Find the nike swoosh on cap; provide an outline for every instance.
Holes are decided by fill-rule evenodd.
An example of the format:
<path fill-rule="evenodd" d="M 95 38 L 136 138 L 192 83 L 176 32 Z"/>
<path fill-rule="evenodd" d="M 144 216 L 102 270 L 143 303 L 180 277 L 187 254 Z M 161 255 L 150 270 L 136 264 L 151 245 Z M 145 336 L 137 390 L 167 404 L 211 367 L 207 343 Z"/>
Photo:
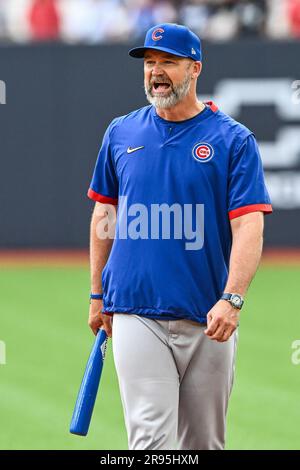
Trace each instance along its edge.
<path fill-rule="evenodd" d="M 130 147 L 127 148 L 127 152 L 128 154 L 136 151 L 140 149 L 142 149 L 145 147 L 143 146 L 141 146 L 139 147 L 134 148 Z"/>

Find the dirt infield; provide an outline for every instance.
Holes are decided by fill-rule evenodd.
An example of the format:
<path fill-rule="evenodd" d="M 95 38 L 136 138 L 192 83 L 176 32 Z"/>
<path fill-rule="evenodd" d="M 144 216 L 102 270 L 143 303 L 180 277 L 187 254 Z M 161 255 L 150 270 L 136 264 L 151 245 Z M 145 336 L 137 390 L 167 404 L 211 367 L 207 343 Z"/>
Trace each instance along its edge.
<path fill-rule="evenodd" d="M 292 249 L 265 249 L 263 253 L 262 260 L 262 265 L 273 265 L 292 266 L 292 265 L 296 266 L 300 266 L 300 248 L 294 248 Z"/>
<path fill-rule="evenodd" d="M 0 250 L 0 267 L 18 266 L 21 267 L 27 266 L 34 267 L 45 267 L 50 266 L 54 267 L 67 266 L 88 266 L 89 260 L 89 255 L 87 250 L 54 250 L 51 249 L 47 250 Z M 300 266 L 300 248 L 298 249 L 265 249 L 262 260 L 262 265 L 273 265 L 292 266 L 290 265 Z"/>
<path fill-rule="evenodd" d="M 64 266 L 88 266 L 89 260 L 89 255 L 87 250 L 54 250 L 51 249 L 47 250 L 0 250 L 0 267 L 11 266 L 31 266 L 44 267 L 51 266 L 55 267 Z"/>

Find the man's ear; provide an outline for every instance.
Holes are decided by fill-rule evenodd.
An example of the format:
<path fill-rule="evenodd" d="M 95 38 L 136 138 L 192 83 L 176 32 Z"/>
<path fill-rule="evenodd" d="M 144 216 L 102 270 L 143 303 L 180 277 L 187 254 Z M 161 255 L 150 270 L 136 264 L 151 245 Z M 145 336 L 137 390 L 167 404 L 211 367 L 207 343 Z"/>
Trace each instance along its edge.
<path fill-rule="evenodd" d="M 201 74 L 202 68 L 202 62 L 198 61 L 196 61 L 195 63 L 194 61 L 193 68 L 194 66 L 193 78 L 199 78 L 197 77 Z"/>

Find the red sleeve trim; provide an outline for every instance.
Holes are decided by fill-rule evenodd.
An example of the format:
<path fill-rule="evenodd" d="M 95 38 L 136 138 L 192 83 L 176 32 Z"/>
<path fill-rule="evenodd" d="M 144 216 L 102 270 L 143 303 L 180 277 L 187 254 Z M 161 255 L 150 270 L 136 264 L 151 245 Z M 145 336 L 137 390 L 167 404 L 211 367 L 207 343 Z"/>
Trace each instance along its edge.
<path fill-rule="evenodd" d="M 204 103 L 208 105 L 213 112 L 219 111 L 218 110 L 218 106 L 212 101 L 205 101 Z"/>
<path fill-rule="evenodd" d="M 248 213 L 260 211 L 265 213 L 268 214 L 273 212 L 273 210 L 271 204 L 251 204 L 253 205 L 249 205 L 245 206 L 229 211 L 229 219 L 231 220 L 235 218 L 239 217 Z"/>
<path fill-rule="evenodd" d="M 118 203 L 118 199 L 105 196 L 97 193 L 93 190 L 90 187 L 87 194 L 89 198 L 95 201 L 108 204 L 117 205 Z"/>

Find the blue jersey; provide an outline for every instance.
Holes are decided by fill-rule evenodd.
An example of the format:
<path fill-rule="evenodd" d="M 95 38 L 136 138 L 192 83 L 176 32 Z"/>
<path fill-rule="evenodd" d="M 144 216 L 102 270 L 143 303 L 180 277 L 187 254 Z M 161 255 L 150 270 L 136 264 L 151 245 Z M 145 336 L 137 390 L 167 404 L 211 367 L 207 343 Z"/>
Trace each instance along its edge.
<path fill-rule="evenodd" d="M 88 195 L 92 200 L 118 205 L 116 233 L 111 252 L 102 274 L 103 300 L 104 312 L 109 313 L 117 312 L 140 315 L 156 319 L 187 319 L 202 323 L 206 321 L 206 315 L 223 293 L 227 279 L 232 240 L 230 220 L 252 211 L 273 212 L 265 185 L 261 160 L 255 137 L 251 131 L 219 110 L 213 103 L 209 102 L 201 113 L 190 119 L 177 122 L 163 120 L 150 105 L 113 120 L 106 131 L 98 157 Z"/>

